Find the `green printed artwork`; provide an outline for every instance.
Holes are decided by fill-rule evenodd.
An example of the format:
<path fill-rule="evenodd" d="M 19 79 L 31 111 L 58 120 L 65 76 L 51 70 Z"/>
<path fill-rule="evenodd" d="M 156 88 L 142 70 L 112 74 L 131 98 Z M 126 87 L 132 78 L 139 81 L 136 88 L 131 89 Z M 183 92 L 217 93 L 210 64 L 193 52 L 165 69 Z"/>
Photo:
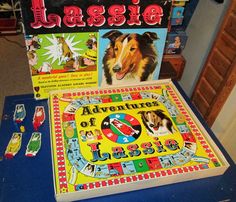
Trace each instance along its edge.
<path fill-rule="evenodd" d="M 65 33 L 63 34 L 53 34 L 31 35 L 26 36 L 27 53 L 31 67 L 31 71 L 32 75 L 36 75 L 46 73 L 63 73 L 73 71 L 80 71 L 82 67 L 85 72 L 86 68 L 90 67 L 89 71 L 91 71 L 91 65 L 94 71 L 96 70 L 97 50 L 97 33 Z"/>
<path fill-rule="evenodd" d="M 28 35 L 26 37 L 27 54 L 33 82 L 35 97 L 40 99 L 48 97 L 48 92 L 52 90 L 60 89 L 97 86 L 98 84 L 97 79 L 98 75 L 97 70 L 97 33 L 89 32 L 84 33 L 66 33 L 50 34 Z"/>

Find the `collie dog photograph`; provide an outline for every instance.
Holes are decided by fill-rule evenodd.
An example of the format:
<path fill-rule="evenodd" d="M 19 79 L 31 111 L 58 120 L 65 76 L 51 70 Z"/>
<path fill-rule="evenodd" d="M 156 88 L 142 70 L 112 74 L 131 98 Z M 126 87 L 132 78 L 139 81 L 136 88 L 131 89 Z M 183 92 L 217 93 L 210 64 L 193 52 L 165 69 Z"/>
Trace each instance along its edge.
<path fill-rule="evenodd" d="M 163 110 L 158 109 L 156 110 L 144 111 L 140 111 L 139 113 L 141 116 L 142 121 L 147 130 L 148 135 L 155 137 L 171 134 L 173 134 L 175 131 L 173 124 L 170 118 L 166 115 L 165 115 Z"/>
<path fill-rule="evenodd" d="M 157 29 L 132 29 L 127 30 L 123 29 L 115 30 L 99 30 L 100 46 L 99 52 L 100 58 L 99 65 L 102 72 L 101 76 L 99 79 L 101 86 L 108 85 L 113 85 L 131 83 L 135 83 L 144 81 L 157 80 L 159 75 L 161 62 L 164 48 L 167 30 L 168 29 L 161 28 Z"/>

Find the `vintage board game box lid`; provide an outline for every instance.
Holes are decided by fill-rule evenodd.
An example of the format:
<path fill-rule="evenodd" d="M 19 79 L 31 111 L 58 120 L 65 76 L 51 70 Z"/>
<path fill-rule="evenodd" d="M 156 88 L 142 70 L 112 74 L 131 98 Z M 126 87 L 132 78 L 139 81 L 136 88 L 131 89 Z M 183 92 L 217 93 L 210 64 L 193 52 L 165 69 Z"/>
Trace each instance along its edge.
<path fill-rule="evenodd" d="M 146 81 L 158 79 L 166 37 L 171 9 L 172 1 L 152 0 L 128 0 L 124 1 L 116 0 L 65 0 L 21 0 L 23 21 L 24 21 L 26 46 L 34 93 L 36 99 L 41 99 L 48 98 L 49 91 L 66 89 L 116 85 Z"/>
<path fill-rule="evenodd" d="M 170 80 L 160 80 L 160 81 L 144 83 L 141 85 L 123 86 L 107 88 L 81 89 L 51 92 L 49 102 L 50 107 L 51 137 L 55 195 L 57 201 L 70 201 L 135 190 L 213 176 L 224 174 L 229 165 L 223 155 L 193 112 L 176 87 Z"/>

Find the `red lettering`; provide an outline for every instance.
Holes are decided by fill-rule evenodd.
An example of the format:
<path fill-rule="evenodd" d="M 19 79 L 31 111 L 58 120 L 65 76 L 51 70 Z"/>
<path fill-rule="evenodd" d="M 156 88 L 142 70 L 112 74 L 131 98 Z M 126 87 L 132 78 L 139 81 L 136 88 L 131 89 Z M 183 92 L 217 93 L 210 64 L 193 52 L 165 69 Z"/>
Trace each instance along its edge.
<path fill-rule="evenodd" d="M 161 6 L 154 4 L 147 6 L 142 14 L 143 22 L 140 19 L 140 8 L 139 4 L 140 0 L 132 0 L 133 5 L 112 5 L 108 8 L 105 8 L 104 5 L 92 5 L 87 8 L 87 12 L 88 16 L 87 21 L 88 26 L 93 27 L 91 26 L 101 27 L 106 23 L 106 19 L 109 26 L 122 26 L 127 20 L 127 24 L 131 26 L 134 25 L 140 25 L 143 23 L 153 26 L 154 25 L 161 24 L 163 14 L 163 10 Z M 42 27 L 47 28 L 52 28 L 56 26 L 60 27 L 62 19 L 59 15 L 53 13 L 46 15 L 46 9 L 44 0 L 32 0 L 32 9 L 34 17 L 34 22 L 30 23 L 31 27 L 37 29 Z M 86 21 L 83 21 L 83 14 L 84 10 L 79 7 L 75 6 L 64 6 L 64 12 L 63 23 L 68 27 L 86 27 Z M 107 11 L 109 15 L 107 19 L 104 17 L 105 9 L 109 9 Z M 127 12 L 127 8 L 129 11 L 129 19 L 126 19 L 125 13 Z"/>
<path fill-rule="evenodd" d="M 144 142 L 146 143 L 142 143 L 141 146 L 143 149 L 146 149 L 151 147 L 153 145 L 149 142 Z"/>
<path fill-rule="evenodd" d="M 87 12 L 90 17 L 87 20 L 88 25 L 91 26 L 95 26 L 99 27 L 103 25 L 104 24 L 106 20 L 104 16 L 102 15 L 105 13 L 105 9 L 104 6 L 100 6 L 95 5 L 88 7 Z"/>
<path fill-rule="evenodd" d="M 128 157 L 127 156 L 125 153 L 125 152 L 122 147 L 114 147 L 112 148 L 113 156 L 114 157 L 117 159 L 124 158 Z"/>
<path fill-rule="evenodd" d="M 146 23 L 149 25 L 152 25 L 161 24 L 162 17 L 163 15 L 163 11 L 162 7 L 161 7 L 158 5 L 150 5 L 146 7 L 142 15 L 145 22 Z"/>
<path fill-rule="evenodd" d="M 177 149 L 179 149 L 178 142 L 177 141 L 172 139 L 169 139 L 165 141 L 165 146 L 169 149 L 173 151 Z"/>
<path fill-rule="evenodd" d="M 113 153 L 120 153 L 124 151 L 122 147 L 113 147 L 112 150 Z"/>
<path fill-rule="evenodd" d="M 52 28 L 56 26 L 61 26 L 61 19 L 59 15 L 54 14 L 50 14 L 48 15 L 48 19 L 47 21 L 46 14 L 46 10 L 45 5 L 43 0 L 32 0 L 32 8 L 31 8 L 33 12 L 34 18 L 34 22 L 30 24 L 32 28 L 37 29 L 43 27 L 48 28 Z"/>
<path fill-rule="evenodd" d="M 130 18 L 127 22 L 128 25 L 141 25 L 141 22 L 139 18 L 140 16 L 140 6 L 134 5 L 130 5 L 129 7 L 128 5 L 128 10 L 129 8 L 130 12 L 129 14 Z"/>
<path fill-rule="evenodd" d="M 63 19 L 64 24 L 68 27 L 76 27 L 74 26 L 82 27 L 86 25 L 84 21 L 81 19 L 83 18 L 82 11 L 79 7 L 73 6 L 66 6 L 65 5 L 64 10 L 65 15 Z"/>
<path fill-rule="evenodd" d="M 123 15 L 126 11 L 125 5 L 113 5 L 109 7 L 108 12 L 111 17 L 108 17 L 108 24 L 111 26 L 115 25 L 116 26 L 120 26 L 124 24 L 126 20 L 125 16 Z"/>
<path fill-rule="evenodd" d="M 91 151 L 98 151 L 100 149 L 98 147 L 99 143 L 98 142 L 94 143 L 92 143 L 87 145 L 91 147 Z"/>
<path fill-rule="evenodd" d="M 143 149 L 144 154 L 150 154 L 154 153 L 154 149 L 152 148 L 152 144 L 149 142 L 144 142 L 146 143 L 142 143 L 141 146 L 144 150 Z"/>
<path fill-rule="evenodd" d="M 134 4 L 137 4 L 141 1 L 139 0 L 132 0 L 133 5 Z"/>
<path fill-rule="evenodd" d="M 130 151 L 134 151 L 138 149 L 138 145 L 136 144 L 131 144 L 127 146 L 127 149 Z"/>
<path fill-rule="evenodd" d="M 128 145 L 127 148 L 130 152 L 129 151 L 129 155 L 132 157 L 134 156 L 138 156 L 142 153 L 141 152 L 138 148 L 138 145 L 136 144 L 130 144 L 132 145 Z"/>
<path fill-rule="evenodd" d="M 155 142 L 153 142 L 157 147 L 158 150 L 156 151 L 159 153 L 167 151 L 163 148 L 163 147 L 162 143 L 159 141 Z"/>

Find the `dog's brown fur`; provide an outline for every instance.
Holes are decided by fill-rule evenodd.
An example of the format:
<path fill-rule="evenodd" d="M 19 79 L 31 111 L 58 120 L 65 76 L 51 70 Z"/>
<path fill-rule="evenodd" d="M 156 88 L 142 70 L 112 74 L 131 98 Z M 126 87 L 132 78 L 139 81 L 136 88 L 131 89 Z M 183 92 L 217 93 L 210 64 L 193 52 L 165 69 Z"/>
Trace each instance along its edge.
<path fill-rule="evenodd" d="M 65 59 L 67 57 L 68 59 L 72 59 L 73 57 L 73 53 L 68 45 L 65 40 L 64 37 L 57 37 L 58 43 L 61 44 L 62 44 L 62 55 Z"/>
<path fill-rule="evenodd" d="M 169 132 L 173 133 L 173 125 L 169 117 L 168 117 L 164 114 L 162 110 L 154 110 L 150 111 L 141 111 L 138 113 L 142 115 L 141 116 L 143 123 L 149 132 L 153 133 L 153 132 L 152 128 L 156 128 L 154 129 L 158 130 L 158 128 L 162 126 L 166 127 L 169 131 Z M 165 123 L 164 121 L 165 119 Z"/>
<path fill-rule="evenodd" d="M 126 77 L 133 78 L 138 78 L 139 81 L 144 81 L 148 80 L 148 78 L 154 71 L 158 63 L 157 51 L 153 43 L 153 41 L 158 39 L 157 34 L 153 32 L 146 32 L 141 35 L 136 33 L 127 34 L 123 34 L 122 32 L 116 30 L 112 30 L 102 36 L 104 38 L 108 38 L 110 41 L 109 47 L 107 49 L 103 58 L 103 66 L 107 84 L 112 84 L 114 79 L 121 80 Z"/>

